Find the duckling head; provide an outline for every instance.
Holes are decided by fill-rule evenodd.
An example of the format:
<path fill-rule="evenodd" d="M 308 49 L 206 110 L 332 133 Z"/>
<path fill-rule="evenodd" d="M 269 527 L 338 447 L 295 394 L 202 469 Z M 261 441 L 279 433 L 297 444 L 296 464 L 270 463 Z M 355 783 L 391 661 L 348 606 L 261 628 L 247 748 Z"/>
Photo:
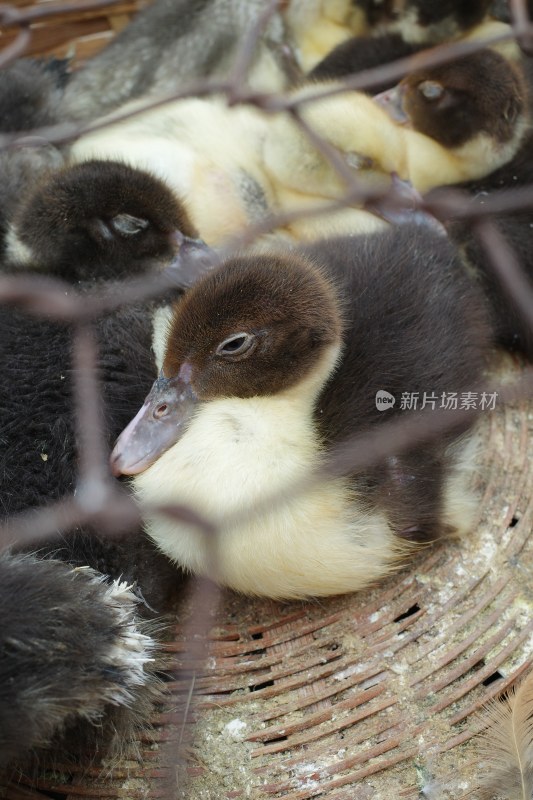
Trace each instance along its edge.
<path fill-rule="evenodd" d="M 152 266 L 169 263 L 185 237 L 196 237 L 196 232 L 184 207 L 164 183 L 148 173 L 121 163 L 95 160 L 68 167 L 46 177 L 18 208 L 6 238 L 7 259 L 16 266 L 43 269 L 69 280 L 124 277 L 141 272 Z"/>
<path fill-rule="evenodd" d="M 209 273 L 196 284 L 176 307 L 167 336 L 161 374 L 136 417 L 119 437 L 111 458 L 113 474 L 135 474 L 143 471 L 181 439 L 192 419 L 204 408 L 218 400 L 281 397 L 292 397 L 296 405 L 301 402 L 312 412 L 314 399 L 330 375 L 339 355 L 342 327 L 335 290 L 316 266 L 296 256 L 264 256 L 236 257 Z"/>
<path fill-rule="evenodd" d="M 527 105 L 525 81 L 519 70 L 499 53 L 489 49 L 485 49 L 459 59 L 434 67 L 415 71 L 402 80 L 396 88 L 375 98 L 396 120 L 406 122 L 414 129 L 438 141 L 446 148 L 455 149 L 478 142 L 481 137 L 490 140 L 496 150 L 520 139 L 526 130 Z"/>

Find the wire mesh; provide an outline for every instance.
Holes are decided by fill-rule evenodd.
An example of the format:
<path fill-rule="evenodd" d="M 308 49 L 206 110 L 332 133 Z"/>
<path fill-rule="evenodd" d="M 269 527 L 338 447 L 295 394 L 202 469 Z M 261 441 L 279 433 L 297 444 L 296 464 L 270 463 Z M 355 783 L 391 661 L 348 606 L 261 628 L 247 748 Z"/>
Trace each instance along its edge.
<path fill-rule="evenodd" d="M 515 379 L 485 389 L 499 392 L 499 407 L 481 421 L 486 459 L 480 517 L 471 536 L 424 550 L 405 568 L 376 587 L 351 596 L 297 604 L 245 599 L 195 578 L 178 610 L 176 628 L 165 646 L 174 661 L 174 673 L 151 730 L 139 733 L 140 755 L 105 770 L 63 764 L 30 780 L 23 772 L 4 781 L 2 792 L 8 800 L 21 798 L 168 797 L 280 797 L 297 800 L 323 796 L 333 800 L 375 798 L 460 797 L 472 782 L 475 711 L 524 675 L 532 660 L 531 577 L 533 562 L 531 531 L 531 368 L 505 360 L 505 368 Z M 30 313 L 69 321 L 72 325 L 79 460 L 77 493 L 31 515 L 19 514 L 0 527 L 0 546 L 30 542 L 36 546 L 53 532 L 89 522 L 110 532 L 139 520 L 139 509 L 111 478 L 98 408 L 97 347 L 90 321 L 111 308 L 162 293 L 168 286 L 164 275 L 158 280 L 128 281 L 112 296 L 94 291 L 89 299 L 69 291 L 58 281 L 26 276 L 0 278 L 0 302 L 16 303 Z M 73 40 L 88 36 L 76 54 L 84 59 L 119 29 L 142 3 L 74 2 L 70 3 L 2 6 L 0 19 L 4 35 L 0 66 L 24 54 L 64 53 Z M 466 195 L 449 187 L 418 205 L 444 221 L 450 214 L 470 221 L 492 267 L 533 331 L 533 289 L 493 219 L 500 213 L 533 206 L 533 187 L 494 194 L 474 210 Z M 276 4 L 270 4 L 244 41 L 232 75 L 226 80 L 202 80 L 151 105 L 187 97 L 224 93 L 231 105 L 250 104 L 272 115 L 286 110 L 345 182 L 347 192 L 326 208 L 376 200 L 360 186 L 339 155 L 304 122 L 300 106 L 332 91 L 321 87 L 303 100 L 286 93 L 262 94 L 247 88 L 246 77 L 254 48 Z M 312 482 L 380 462 L 385 456 L 439 435 L 458 424 L 457 411 L 405 419 L 334 449 L 320 471 L 283 492 L 303 491 Z M 345 89 L 366 89 L 426 64 L 437 64 L 483 47 L 487 42 L 457 42 L 346 78 Z M 265 220 L 239 234 L 226 252 L 252 241 L 263 232 L 306 214 L 297 210 Z M 511 37 L 524 42 L 532 32 L 525 3 L 511 0 Z M 97 126 L 62 124 L 33 132 L 58 145 Z M 196 525 L 201 536 L 217 537 L 211 523 L 191 510 L 176 506 L 159 510 Z M 9 147 L 17 135 L 2 135 L 2 146 Z M 389 202 L 402 204 L 392 190 Z"/>

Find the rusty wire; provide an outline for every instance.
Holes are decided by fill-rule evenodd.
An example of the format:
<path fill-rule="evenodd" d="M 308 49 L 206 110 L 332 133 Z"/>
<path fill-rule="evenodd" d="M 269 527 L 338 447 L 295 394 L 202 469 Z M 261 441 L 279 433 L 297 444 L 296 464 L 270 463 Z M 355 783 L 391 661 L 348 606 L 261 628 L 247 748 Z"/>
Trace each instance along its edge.
<path fill-rule="evenodd" d="M 91 323 L 94 318 L 126 304 L 158 296 L 175 284 L 175 278 L 163 273 L 156 278 L 128 280 L 116 292 L 94 292 L 82 298 L 59 281 L 28 275 L 0 278 L 0 302 L 17 305 L 29 313 L 69 322 L 72 326 L 74 373 L 75 418 L 79 448 L 79 470 L 76 493 L 44 508 L 21 513 L 0 526 L 0 550 L 15 543 L 36 544 L 53 533 L 91 522 L 110 535 L 123 529 L 125 521 L 132 527 L 140 520 L 140 512 L 133 500 L 110 476 L 100 409 L 100 390 L 97 377 L 97 346 Z M 138 109 L 113 116 L 116 121 L 180 99 L 225 94 L 229 105 L 247 104 L 271 114 L 287 112 L 346 185 L 342 197 L 313 209 L 277 213 L 237 234 L 223 252 L 223 256 L 275 228 L 348 205 L 369 203 L 387 196 L 392 204 L 403 204 L 393 189 L 378 191 L 363 188 L 339 152 L 313 130 L 300 115 L 301 106 L 343 91 L 369 89 L 386 81 L 399 79 L 412 70 L 440 64 L 510 37 L 527 45 L 533 37 L 533 25 L 529 20 L 525 0 L 510 0 L 511 32 L 484 41 L 444 44 L 386 65 L 367 70 L 342 81 L 342 88 L 320 87 L 304 96 L 252 92 L 245 81 L 257 42 L 279 2 L 270 2 L 243 41 L 231 75 L 225 80 L 194 80 L 184 89 L 147 101 Z M 419 208 L 444 221 L 452 214 L 457 219 L 470 220 L 475 234 L 487 256 L 488 263 L 533 332 L 533 288 L 494 220 L 496 214 L 533 207 L 533 186 L 492 193 L 481 207 L 460 191 L 449 187 L 433 193 L 429 200 L 420 199 Z M 352 438 L 331 450 L 326 463 L 314 474 L 264 500 L 265 509 L 292 493 L 306 491 L 311 484 L 381 462 L 385 456 L 438 436 L 471 419 L 474 412 L 438 410 L 430 414 L 422 412 L 383 426 L 376 432 Z M 9 5 L 0 6 L 0 26 L 16 29 L 15 39 L 0 52 L 0 66 L 6 66 L 25 52 L 32 36 L 32 24 L 49 17 L 118 5 L 121 0 L 93 0 L 89 2 L 34 6 L 21 10 Z M 220 589 L 210 581 L 199 577 L 192 584 L 191 615 L 183 635 L 188 644 L 184 676 L 191 675 L 186 665 L 202 663 L 207 651 L 207 634 L 212 624 L 212 613 L 220 598 Z M 178 763 L 188 711 L 188 704 L 173 711 L 170 719 L 178 734 L 163 745 L 162 763 L 166 769 L 165 792 L 170 799 L 175 789 L 174 766 Z M 63 123 L 36 129 L 30 133 L 53 144 L 63 144 L 106 124 L 98 122 L 82 124 Z M 193 510 L 175 505 L 153 510 L 189 523 L 214 544 L 217 521 L 207 520 Z M 512 386 L 481 386 L 487 393 L 496 391 L 505 403 L 532 396 L 533 369 L 524 370 L 521 380 Z M 0 150 L 9 148 L 29 132 L 0 135 Z M 258 505 L 241 513 L 243 517 L 258 511 Z M 190 687 L 194 689 L 194 671 Z"/>

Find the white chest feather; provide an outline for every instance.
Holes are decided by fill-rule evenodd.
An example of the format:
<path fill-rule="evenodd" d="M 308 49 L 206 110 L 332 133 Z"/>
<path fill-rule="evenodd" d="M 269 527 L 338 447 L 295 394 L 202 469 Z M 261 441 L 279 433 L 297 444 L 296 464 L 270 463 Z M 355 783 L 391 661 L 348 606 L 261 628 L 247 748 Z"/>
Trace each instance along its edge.
<path fill-rule="evenodd" d="M 363 512 L 345 483 L 339 480 L 321 484 L 303 493 L 292 494 L 291 487 L 318 465 L 321 457 L 311 416 L 302 414 L 302 398 L 294 393 L 283 398 L 222 399 L 203 404 L 182 439 L 145 472 L 135 478 L 134 485 L 139 501 L 150 505 L 180 503 L 187 504 L 219 527 L 211 552 L 203 536 L 190 526 L 159 516 L 149 518 L 147 529 L 162 550 L 176 562 L 196 573 L 209 574 L 224 584 L 242 592 L 277 597 L 298 597 L 334 594 L 358 589 L 385 574 L 395 555 L 394 538 L 383 515 Z"/>

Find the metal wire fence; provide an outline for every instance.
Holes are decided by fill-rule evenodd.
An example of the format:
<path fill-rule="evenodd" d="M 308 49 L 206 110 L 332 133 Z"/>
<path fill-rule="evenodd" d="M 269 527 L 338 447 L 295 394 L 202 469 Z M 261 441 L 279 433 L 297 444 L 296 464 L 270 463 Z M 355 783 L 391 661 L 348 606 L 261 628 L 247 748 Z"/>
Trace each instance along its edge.
<path fill-rule="evenodd" d="M 0 302 L 15 305 L 30 314 L 68 322 L 72 329 L 74 406 L 78 446 L 78 473 L 76 493 L 38 510 L 13 516 L 0 526 L 0 547 L 31 545 L 36 547 L 56 532 L 88 524 L 110 536 L 123 530 L 126 519 L 133 529 L 142 519 L 143 514 L 157 513 L 192 524 L 213 546 L 212 556 L 215 560 L 216 522 L 178 505 L 141 511 L 128 492 L 110 476 L 108 451 L 100 413 L 101 393 L 98 377 L 98 348 L 92 324 L 96 317 L 130 303 L 159 296 L 175 284 L 175 278 L 165 274 L 128 280 L 112 292 L 95 289 L 88 296 L 69 289 L 67 297 L 62 281 L 28 274 L 0 276 Z M 225 79 L 201 79 L 169 95 L 144 103 L 141 111 L 184 98 L 223 94 L 230 106 L 251 106 L 271 115 L 287 113 L 339 175 L 347 189 L 343 195 L 312 212 L 317 215 L 336 208 L 374 203 L 377 197 L 396 207 L 406 202 L 393 188 L 376 194 L 363 186 L 336 150 L 310 127 L 301 114 L 302 107 L 341 89 L 319 85 L 304 97 L 289 93 L 261 93 L 247 87 L 247 74 L 255 49 L 270 15 L 276 11 L 279 3 L 271 2 L 245 37 L 232 73 Z M 492 193 L 481 205 L 474 205 L 465 193 L 449 187 L 432 193 L 430 199 L 419 198 L 418 207 L 444 222 L 451 216 L 469 222 L 492 270 L 533 333 L 533 288 L 515 253 L 498 228 L 497 215 L 533 208 L 533 186 Z M 173 797 L 176 790 L 176 765 L 187 760 L 191 739 L 184 734 L 191 711 L 191 700 L 210 649 L 208 634 L 213 625 L 213 613 L 222 600 L 221 589 L 205 578 L 192 580 L 188 620 L 182 631 L 173 687 L 179 686 L 181 701 L 164 718 L 173 735 L 161 742 L 157 788 L 150 796 Z M 472 418 L 477 412 L 468 410 L 421 412 L 396 420 L 369 434 L 357 436 L 332 449 L 318 471 L 264 500 L 265 508 L 271 508 L 292 493 L 307 491 L 311 485 L 381 463 L 384 458 L 440 436 Z M 5 5 L 0 8 L 0 27 L 11 39 L 0 53 L 0 67 L 28 52 L 39 23 L 57 15 L 76 15 L 122 4 L 94 0 L 90 2 L 49 4 L 25 7 Z M 491 41 L 453 42 L 344 79 L 342 91 L 367 90 L 386 81 L 400 79 L 414 68 L 438 65 L 502 40 L 501 35 Z M 222 257 L 255 240 L 259 235 L 309 215 L 308 209 L 276 214 L 244 230 L 225 248 Z M 529 399 L 533 385 L 533 370 L 525 365 L 514 384 L 482 386 L 487 393 L 497 391 L 501 402 L 515 404 Z M 31 131 L 32 135 L 59 146 L 101 126 L 101 122 L 86 124 L 62 123 Z M 506 36 L 528 46 L 533 35 L 525 1 L 510 0 L 511 23 Z M 303 790 L 299 794 L 281 780 L 273 783 L 267 793 L 293 797 L 308 797 Z M 0 148 L 10 148 L 16 143 L 19 133 L 1 134 Z M 341 799 L 342 780 L 324 789 L 328 797 Z M 242 515 L 256 514 L 256 505 Z M 95 788 L 92 796 L 101 796 Z"/>

